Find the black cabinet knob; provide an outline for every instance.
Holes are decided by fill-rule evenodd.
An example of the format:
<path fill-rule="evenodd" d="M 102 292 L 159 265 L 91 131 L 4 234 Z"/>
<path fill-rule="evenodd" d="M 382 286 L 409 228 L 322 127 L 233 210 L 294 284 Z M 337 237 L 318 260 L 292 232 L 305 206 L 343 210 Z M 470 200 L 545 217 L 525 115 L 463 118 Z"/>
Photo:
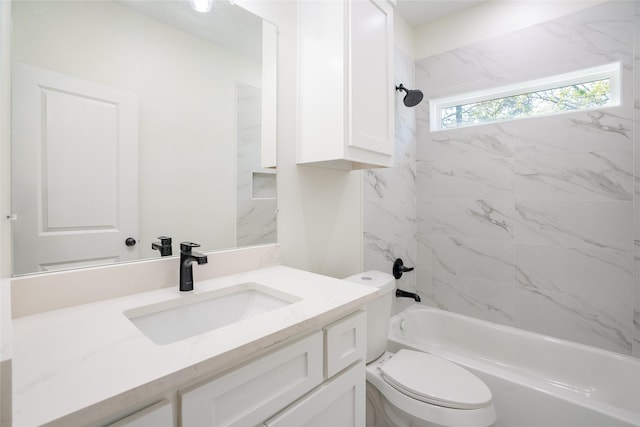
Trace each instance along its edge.
<path fill-rule="evenodd" d="M 130 247 L 135 246 L 137 242 L 136 241 L 134 238 L 130 237 L 128 237 L 125 241 L 125 245 Z"/>

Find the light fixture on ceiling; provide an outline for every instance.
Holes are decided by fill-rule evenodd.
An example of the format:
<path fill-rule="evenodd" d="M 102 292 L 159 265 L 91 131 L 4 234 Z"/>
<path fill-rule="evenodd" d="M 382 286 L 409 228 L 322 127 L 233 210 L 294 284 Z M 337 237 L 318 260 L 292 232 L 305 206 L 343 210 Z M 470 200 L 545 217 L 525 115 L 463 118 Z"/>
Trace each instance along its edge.
<path fill-rule="evenodd" d="M 210 12 L 212 8 L 213 4 L 213 0 L 189 0 L 189 3 L 192 8 L 193 9 L 198 12 L 205 13 Z"/>

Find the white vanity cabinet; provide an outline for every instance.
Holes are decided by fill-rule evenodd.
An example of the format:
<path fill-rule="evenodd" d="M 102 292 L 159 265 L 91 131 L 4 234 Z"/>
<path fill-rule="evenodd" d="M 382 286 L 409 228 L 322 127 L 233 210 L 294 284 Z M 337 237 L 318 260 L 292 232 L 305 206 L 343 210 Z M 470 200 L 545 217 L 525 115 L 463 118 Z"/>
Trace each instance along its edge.
<path fill-rule="evenodd" d="M 365 373 L 366 337 L 366 314 L 362 311 L 324 327 L 324 369 L 326 381 L 314 390 L 268 420 L 264 424 L 268 427 L 352 427 L 365 425 L 365 388 L 366 380 Z"/>
<path fill-rule="evenodd" d="M 309 426 L 323 422 L 316 416 L 331 411 L 342 426 L 359 427 L 364 399 L 362 372 L 366 349 L 366 304 L 377 297 L 375 288 L 277 265 L 201 281 L 194 293 L 180 293 L 175 286 L 12 319 L 14 362 L 13 422 L 16 426 L 156 427 L 257 426 L 299 418 L 301 411 L 309 415 Z M 216 319 L 232 322 L 194 336 L 163 345 L 157 344 L 127 316 L 156 313 L 199 304 L 234 295 L 232 310 L 241 310 L 250 316 L 233 320 L 225 310 L 207 312 Z M 230 260 L 241 269 L 247 256 L 244 252 L 237 258 L 219 257 L 219 266 Z M 160 329 L 176 325 L 173 319 L 156 323 Z M 146 269 L 132 272 L 158 278 L 158 274 Z M 180 327 L 189 328 L 187 315 Z M 273 304 L 273 298 L 282 300 L 288 304 Z M 48 331 L 47 340 L 42 340 L 42 331 Z M 100 283 L 110 283 L 108 274 Z M 87 279 L 77 278 L 78 285 Z M 244 293 L 248 286 L 253 292 Z"/>
<path fill-rule="evenodd" d="M 164 400 L 137 412 L 115 423 L 109 425 L 108 427 L 173 427 L 173 414 L 171 402 Z"/>
<path fill-rule="evenodd" d="M 182 427 L 229 426 L 320 426 L 353 427 L 364 426 L 365 396 L 365 382 L 364 365 L 366 330 L 366 313 L 360 312 L 334 323 L 313 334 L 217 376 L 179 391 Z"/>
<path fill-rule="evenodd" d="M 298 133 L 297 162 L 350 170 L 368 168 L 393 166 L 394 148 L 394 98 L 395 88 L 393 78 L 393 9 L 388 0 L 357 0 L 335 1 L 309 0 L 298 3 Z"/>
<path fill-rule="evenodd" d="M 324 328 L 325 346 L 325 378 L 329 378 L 358 360 L 365 358 L 366 350 L 366 312 L 357 312 L 357 313 L 337 321 L 329 325 Z"/>
<path fill-rule="evenodd" d="M 312 392 L 264 423 L 268 427 L 352 427 L 365 425 L 365 386 L 366 380 L 364 362 L 353 366 L 343 373 L 322 384 Z"/>
<path fill-rule="evenodd" d="M 274 413 L 324 381 L 323 380 L 322 343 L 322 333 L 318 332 L 310 336 L 258 359 L 205 383 L 180 392 L 182 413 L 182 426 L 187 427 L 195 427 L 252 426 L 257 425 Z"/>

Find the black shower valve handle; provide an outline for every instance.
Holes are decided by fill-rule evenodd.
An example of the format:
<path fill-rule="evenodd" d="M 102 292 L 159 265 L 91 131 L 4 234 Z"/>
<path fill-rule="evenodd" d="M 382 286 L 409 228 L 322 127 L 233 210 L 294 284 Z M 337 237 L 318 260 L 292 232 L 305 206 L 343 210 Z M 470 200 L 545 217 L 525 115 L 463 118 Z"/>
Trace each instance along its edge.
<path fill-rule="evenodd" d="M 403 266 L 402 265 L 401 270 L 404 274 L 404 272 L 409 272 L 414 270 L 414 267 L 407 267 Z"/>
<path fill-rule="evenodd" d="M 394 261 L 393 268 L 393 275 L 395 279 L 399 279 L 401 278 L 403 273 L 412 271 L 415 269 L 412 267 L 408 267 L 404 266 L 403 260 L 399 258 Z"/>

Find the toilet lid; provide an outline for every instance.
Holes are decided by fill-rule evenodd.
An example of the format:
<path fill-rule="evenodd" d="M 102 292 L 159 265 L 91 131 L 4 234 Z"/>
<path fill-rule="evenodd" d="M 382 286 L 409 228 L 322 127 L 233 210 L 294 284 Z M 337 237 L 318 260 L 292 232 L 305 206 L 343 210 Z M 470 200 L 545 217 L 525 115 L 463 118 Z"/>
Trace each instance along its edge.
<path fill-rule="evenodd" d="M 492 397 L 491 392 L 484 382 L 470 372 L 459 366 L 440 357 L 412 350 L 402 349 L 380 367 L 384 380 L 402 393 L 421 401 L 440 406 L 457 409 L 477 409 L 490 406 Z"/>

